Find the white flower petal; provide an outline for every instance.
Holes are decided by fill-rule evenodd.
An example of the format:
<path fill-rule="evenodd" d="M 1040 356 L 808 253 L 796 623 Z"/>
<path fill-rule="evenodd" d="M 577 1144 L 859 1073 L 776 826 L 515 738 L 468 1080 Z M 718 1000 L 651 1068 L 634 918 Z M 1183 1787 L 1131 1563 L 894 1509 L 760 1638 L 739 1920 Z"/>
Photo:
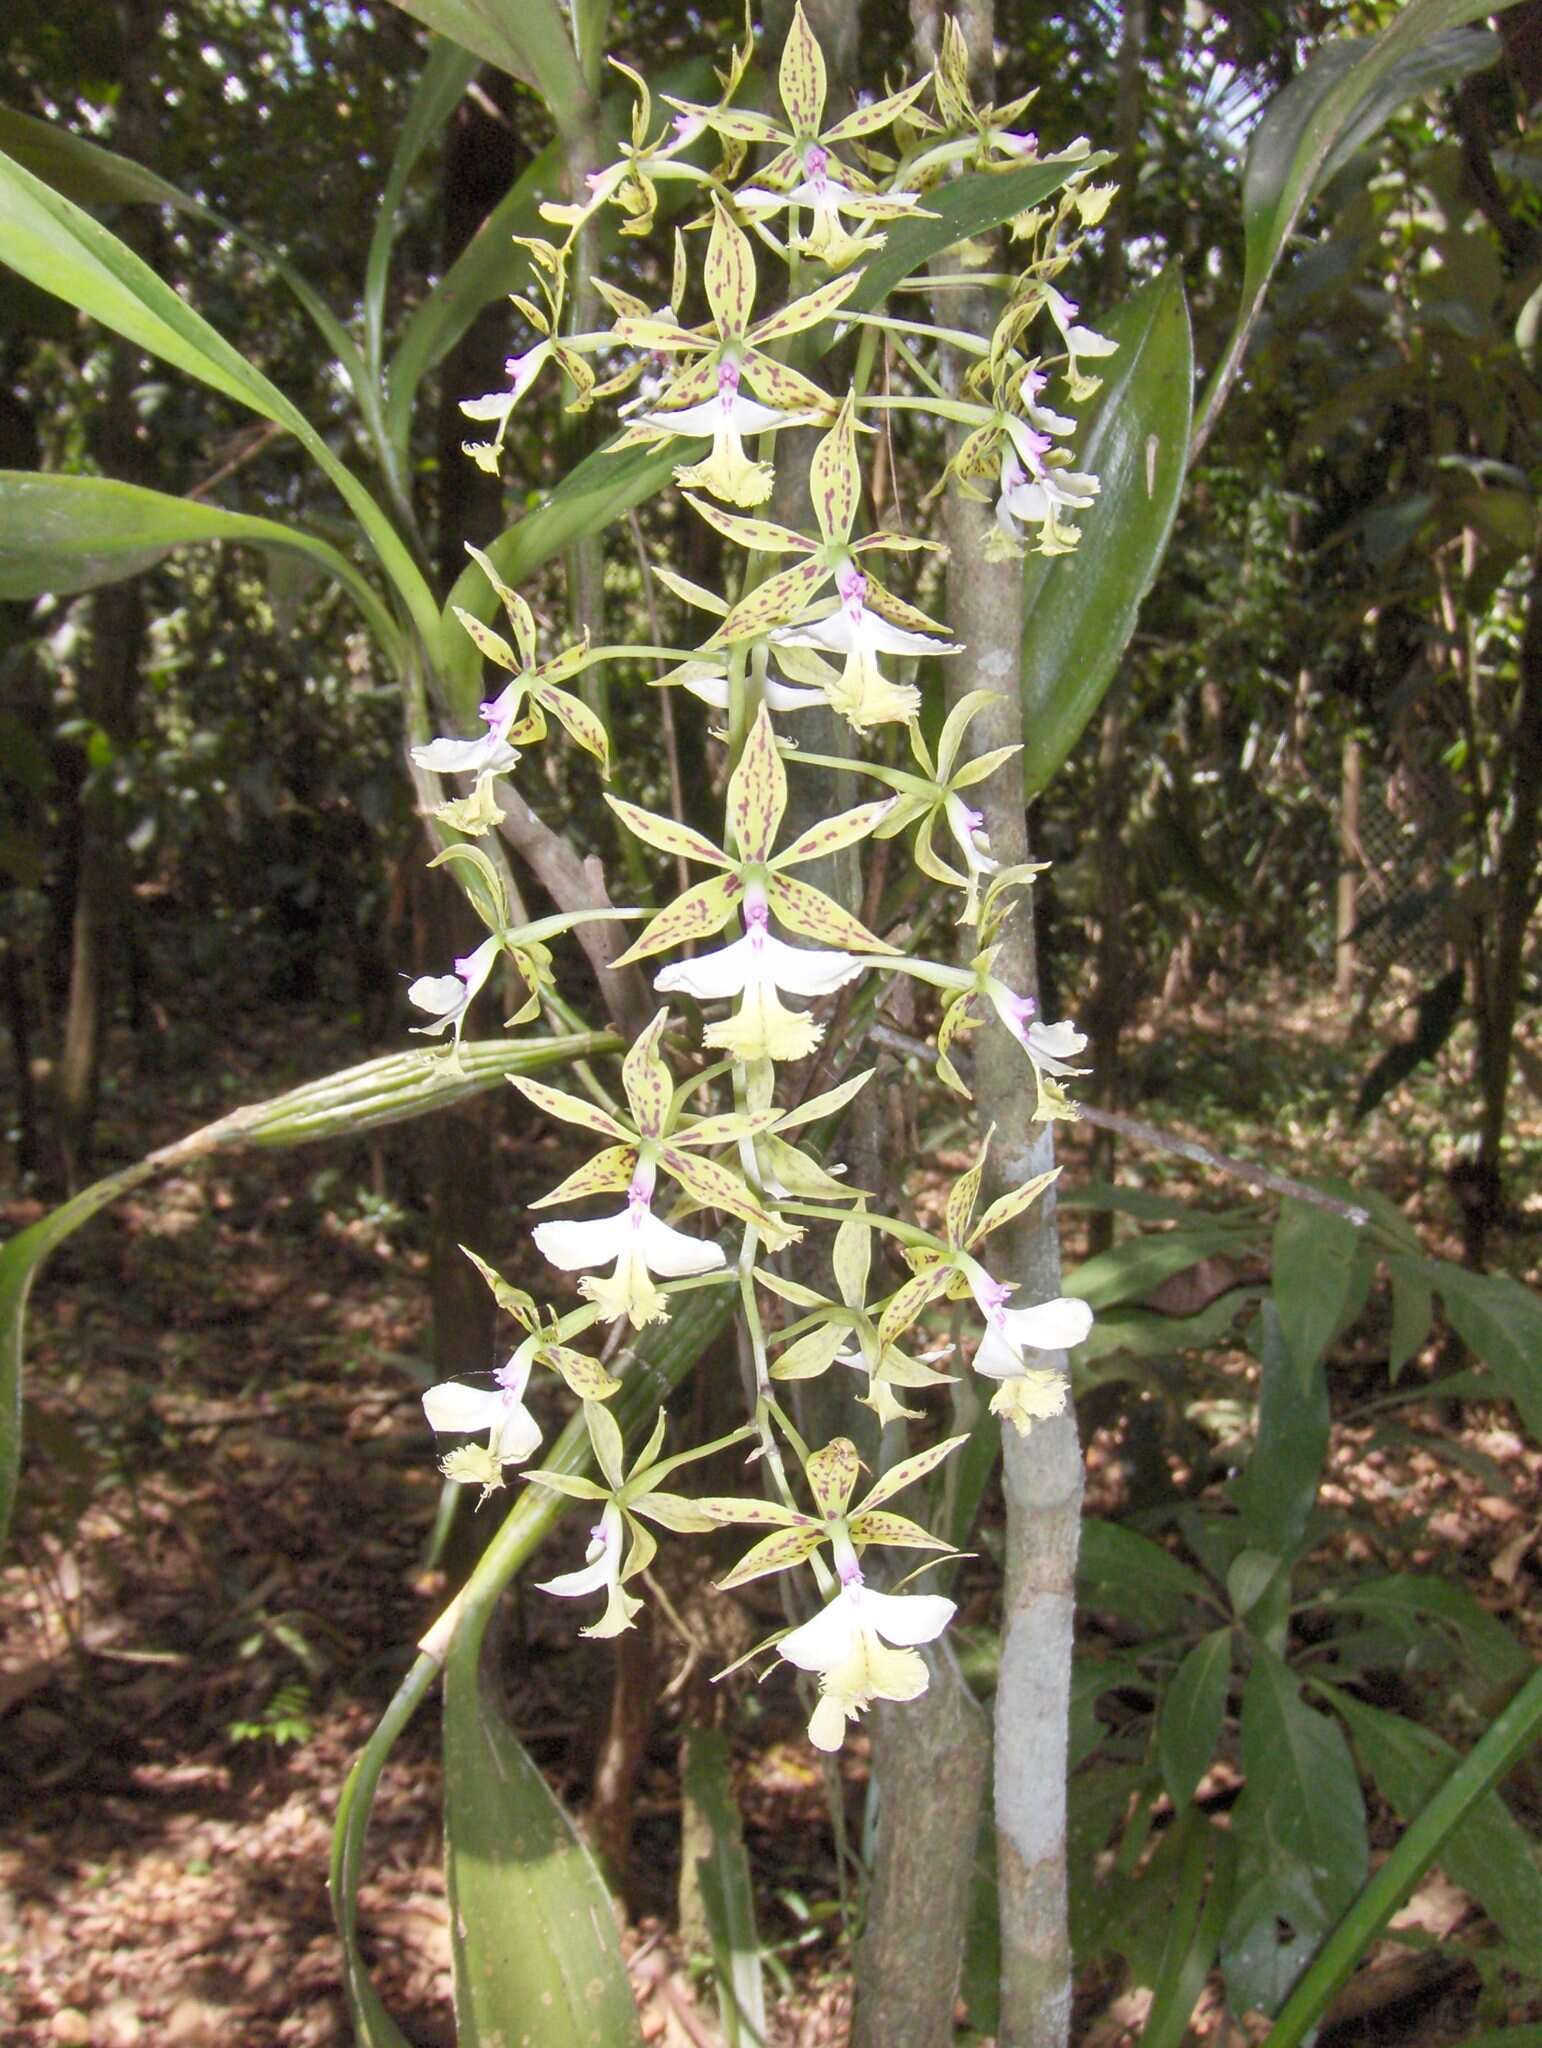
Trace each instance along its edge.
<path fill-rule="evenodd" d="M 1008 1338 L 1016 1346 L 1045 1351 L 1068 1350 L 1084 1341 L 1092 1327 L 1093 1313 L 1088 1303 L 1078 1298 L 1061 1297 L 1040 1304 L 1004 1312 Z"/>
<path fill-rule="evenodd" d="M 941 1595 L 889 1594 L 864 1586 L 861 1595 L 862 1618 L 884 1640 L 892 1644 L 909 1647 L 932 1641 L 944 1631 L 956 1611 L 955 1603 Z"/>
<path fill-rule="evenodd" d="M 519 760 L 519 753 L 493 731 L 480 738 L 466 741 L 443 737 L 411 749 L 412 759 L 421 767 L 435 774 L 464 774 L 489 770 L 496 772 L 513 767 Z"/>
<path fill-rule="evenodd" d="M 860 1627 L 859 1615 L 844 1591 L 811 1619 L 782 1637 L 777 1646 L 780 1656 L 803 1670 L 823 1671 L 847 1658 L 856 1642 Z"/>
<path fill-rule="evenodd" d="M 586 1220 L 554 1220 L 538 1225 L 533 1232 L 535 1242 L 545 1258 L 560 1270 L 572 1272 L 603 1266 L 627 1254 L 632 1245 L 632 1223 L 629 1209 L 610 1216 Z"/>
<path fill-rule="evenodd" d="M 832 993 L 861 974 L 865 964 L 850 954 L 841 951 L 794 947 L 768 934 L 762 944 L 763 975 L 780 991 L 811 997 Z"/>
<path fill-rule="evenodd" d="M 457 1381 L 449 1381 L 431 1386 L 422 1397 L 423 1408 L 430 1427 L 437 1433 L 478 1433 L 493 1428 L 503 1417 L 505 1396 L 500 1390 L 475 1388 Z"/>
<path fill-rule="evenodd" d="M 641 1254 L 649 1270 L 663 1277 L 680 1277 L 718 1269 L 726 1263 L 722 1247 L 710 1240 L 694 1237 L 663 1222 L 648 1211 L 643 1217 L 638 1234 Z"/>
<path fill-rule="evenodd" d="M 750 937 L 745 936 L 717 950 L 666 966 L 654 979 L 654 987 L 662 993 L 684 992 L 701 1000 L 723 999 L 740 994 L 755 975 Z"/>
<path fill-rule="evenodd" d="M 407 991 L 408 999 L 414 1006 L 448 1022 L 465 1010 L 470 1001 L 470 989 L 458 975 L 420 977 L 410 984 Z"/>

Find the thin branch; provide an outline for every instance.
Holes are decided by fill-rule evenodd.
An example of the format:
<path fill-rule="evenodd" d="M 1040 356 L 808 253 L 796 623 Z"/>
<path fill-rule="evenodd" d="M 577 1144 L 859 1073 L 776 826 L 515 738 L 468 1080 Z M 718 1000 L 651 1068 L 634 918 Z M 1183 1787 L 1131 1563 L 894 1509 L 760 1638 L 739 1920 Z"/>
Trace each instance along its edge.
<path fill-rule="evenodd" d="M 1131 1117 L 1089 1105 L 1078 1105 L 1081 1120 L 1095 1127 L 1108 1130 L 1136 1144 L 1184 1158 L 1218 1174 L 1338 1216 L 1359 1229 L 1373 1221 L 1370 1211 L 1281 1173 L 1218 1152 L 1214 1148 Z M 902 1055 L 935 1059 L 935 1049 L 923 1041 L 876 1022 L 868 1027 L 866 1035 L 874 1044 Z M 951 1056 L 957 1066 L 962 1060 L 957 1050 Z"/>

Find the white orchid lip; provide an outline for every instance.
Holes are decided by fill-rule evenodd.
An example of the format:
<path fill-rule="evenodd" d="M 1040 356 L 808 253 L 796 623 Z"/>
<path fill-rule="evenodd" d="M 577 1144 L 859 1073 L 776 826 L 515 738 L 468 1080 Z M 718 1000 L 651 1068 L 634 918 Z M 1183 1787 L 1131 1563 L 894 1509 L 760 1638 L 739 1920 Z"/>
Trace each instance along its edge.
<path fill-rule="evenodd" d="M 546 1582 L 537 1582 L 538 1589 L 562 1597 L 580 1597 L 619 1583 L 623 1526 L 620 1511 L 613 1503 L 607 1503 L 600 1520 L 591 1530 L 584 1566 Z"/>
<path fill-rule="evenodd" d="M 939 1637 L 954 1615 L 955 1603 L 939 1595 L 890 1595 L 865 1586 L 854 1563 L 841 1569 L 841 1591 L 812 1619 L 784 1636 L 777 1647 L 781 1656 L 799 1668 L 820 1673 L 821 1696 L 809 1724 L 809 1739 L 820 1749 L 832 1752 L 841 1746 L 847 1724 L 877 1698 L 908 1701 L 926 1690 L 929 1673 L 915 1646 Z"/>
<path fill-rule="evenodd" d="M 520 1361 L 517 1354 L 497 1375 L 498 1385 L 486 1390 L 454 1380 L 430 1386 L 421 1399 L 429 1427 L 436 1433 L 488 1434 L 488 1449 L 502 1463 L 522 1463 L 529 1459 L 540 1446 L 542 1433 L 523 1400 L 531 1369 L 531 1360 Z"/>
<path fill-rule="evenodd" d="M 1015 1378 L 1030 1369 L 1024 1352 L 1064 1352 L 1083 1342 L 1092 1328 L 1093 1312 L 1086 1302 L 1076 1297 L 1061 1297 L 1018 1310 L 1006 1306 L 1015 1290 L 1012 1284 L 997 1281 L 973 1259 L 966 1270 L 971 1292 L 987 1326 L 974 1358 L 974 1369 L 984 1376 L 997 1379 Z"/>
<path fill-rule="evenodd" d="M 843 951 L 794 947 L 769 933 L 769 910 L 763 895 L 753 889 L 747 893 L 744 908 L 745 936 L 711 953 L 667 966 L 655 978 L 655 987 L 662 993 L 682 992 L 704 1000 L 732 998 L 755 986 L 808 997 L 831 994 L 863 972 L 863 962 Z"/>

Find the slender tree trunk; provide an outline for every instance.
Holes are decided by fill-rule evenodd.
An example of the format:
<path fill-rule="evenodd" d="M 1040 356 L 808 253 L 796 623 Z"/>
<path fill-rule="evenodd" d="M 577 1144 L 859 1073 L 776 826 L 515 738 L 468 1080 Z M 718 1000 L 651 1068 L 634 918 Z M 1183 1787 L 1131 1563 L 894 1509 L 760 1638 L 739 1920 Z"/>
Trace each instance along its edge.
<path fill-rule="evenodd" d="M 1001 1670 L 995 1709 L 994 1786 L 1002 1964 L 999 2048 L 1066 2048 L 1070 2018 L 1071 1972 L 1066 1875 L 1067 1766 L 1074 1594 L 1083 1476 L 1075 1419 L 1069 1408 L 1060 1418 L 1036 1424 L 1028 1438 L 1003 1428 L 1003 1472 L 1007 1522 Z M 1021 740 L 1022 571 L 1020 563 L 985 560 L 993 510 L 950 490 L 945 500 L 950 630 L 966 651 L 946 666 L 950 699 L 984 688 L 1000 697 L 971 724 L 966 745 L 971 755 Z M 1054 1158 L 1053 1129 L 1033 1120 L 1034 1094 L 1022 1049 L 994 1017 L 972 1038 L 975 1100 L 980 1124 L 995 1127 L 984 1195 L 992 1195 L 1050 1168 Z M 1000 1233 L 1001 1272 L 1017 1283 L 1022 1304 L 1052 1298 L 1061 1292 L 1059 1239 L 1052 1194 Z M 1020 769 L 1014 760 L 974 787 L 994 856 L 1003 866 L 1027 861 L 1030 848 Z M 1024 904 L 1007 924 L 993 970 L 1020 994 L 1038 996 L 1034 917 Z M 978 100 L 994 98 L 992 0 L 967 0 L 956 14 L 971 52 Z M 970 308 L 949 293 L 949 322 L 988 333 L 992 315 L 987 301 Z"/>
<path fill-rule="evenodd" d="M 1502 1146 L 1528 928 L 1542 891 L 1538 873 L 1539 815 L 1542 811 L 1542 557 L 1535 558 L 1519 661 L 1518 698 L 1505 754 L 1512 765 L 1508 819 L 1500 838 L 1496 870 L 1497 898 L 1490 941 L 1482 957 L 1488 976 L 1477 1007 L 1479 1021 L 1478 1074 L 1481 1093 L 1477 1200 L 1465 1205 L 1466 1258 L 1475 1268 L 1483 1263 L 1489 1229 L 1502 1212 Z"/>
<path fill-rule="evenodd" d="M 103 1043 L 111 1012 L 111 967 L 118 912 L 127 894 L 118 867 L 127 857 L 120 843 L 116 803 L 106 778 L 87 776 L 83 782 L 70 944 L 69 988 L 55 1098 L 66 1179 L 74 1186 L 87 1167 L 98 1102 Z M 135 578 L 106 588 L 94 599 L 91 651 L 81 677 L 81 711 L 104 733 L 115 755 L 130 743 L 145 612 L 141 583 Z M 120 88 L 113 146 L 134 159 L 145 155 L 150 117 L 150 72 L 162 11 L 153 0 L 118 0 L 113 10 L 118 31 Z M 132 395 L 142 369 L 142 356 L 124 341 L 113 341 L 96 450 L 103 475 L 131 482 L 144 481 L 147 467 Z M 131 246 L 144 243 L 152 230 L 141 220 L 126 216 L 118 229 Z"/>
<path fill-rule="evenodd" d="M 1360 847 L 1360 804 L 1362 773 L 1360 740 L 1351 735 L 1344 740 L 1341 758 L 1341 786 L 1339 816 L 1340 863 L 1337 887 L 1336 926 L 1335 993 L 1346 1004 L 1353 995 L 1358 962 L 1358 950 L 1353 936 L 1358 920 L 1358 893 L 1361 870 Z"/>

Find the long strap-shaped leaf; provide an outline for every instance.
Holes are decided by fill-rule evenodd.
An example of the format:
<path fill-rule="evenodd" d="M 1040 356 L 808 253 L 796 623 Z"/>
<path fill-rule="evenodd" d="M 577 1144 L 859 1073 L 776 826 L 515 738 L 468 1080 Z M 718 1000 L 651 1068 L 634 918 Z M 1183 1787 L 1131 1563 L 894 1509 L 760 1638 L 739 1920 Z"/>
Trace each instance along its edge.
<path fill-rule="evenodd" d="M 1135 293 L 1103 327 L 1120 345 L 1076 463 L 1102 480 L 1097 504 L 1088 512 L 1082 551 L 1074 567 L 1034 554 L 1026 565 L 1023 657 L 1024 771 L 1029 794 L 1042 790 L 1063 764 L 1102 700 L 1134 631 L 1139 609 L 1167 551 L 1186 471 L 1193 388 L 1193 352 L 1185 294 L 1176 267 Z"/>
<path fill-rule="evenodd" d="M 205 221 L 239 240 L 284 282 L 313 321 L 361 396 L 363 359 L 344 327 L 308 281 L 276 252 L 235 223 L 144 166 L 58 126 L 0 106 L 0 149 L 54 190 L 84 208 L 105 203 L 136 203 L 164 205 Z"/>
<path fill-rule="evenodd" d="M 45 592 L 64 594 L 90 589 L 140 572 L 178 546 L 212 542 L 236 542 L 302 556 L 346 589 L 387 654 L 397 649 L 401 633 L 375 591 L 344 556 L 320 538 L 281 523 L 103 477 L 0 471 L 0 598 L 27 599 Z"/>
<path fill-rule="evenodd" d="M 1285 2002 L 1267 2038 L 1265 2048 L 1295 2048 L 1315 2028 L 1341 1984 L 1438 1855 L 1450 1835 L 1542 1736 L 1542 1672 L 1539 1668 L 1501 1712 L 1474 1748 L 1451 1772 L 1350 1907 Z"/>
<path fill-rule="evenodd" d="M 60 297 L 160 359 L 170 363 L 293 433 L 337 488 L 363 528 L 429 650 L 437 655 L 442 634 L 438 608 L 410 553 L 388 517 L 300 411 L 278 389 L 129 248 L 92 217 L 8 157 L 0 153 L 0 260 L 46 291 Z"/>
<path fill-rule="evenodd" d="M 453 1605 L 424 1638 L 423 1650 L 348 1778 L 334 1830 L 331 1889 L 358 2038 L 366 2048 L 401 2048 L 401 2038 L 379 2001 L 356 1945 L 356 1902 L 374 1793 L 391 1748 L 448 1657 L 457 1729 L 455 1767 L 447 1770 L 447 1851 L 467 1926 L 456 1931 L 455 1963 L 463 2045 L 497 2036 L 466 2030 L 483 2023 L 494 1995 L 509 2001 L 504 2038 L 550 2048 L 591 2041 L 624 2045 L 636 2037 L 616 1989 L 613 1927 L 608 1896 L 593 1891 L 592 1866 L 552 1818 L 550 1792 L 533 1780 L 511 1731 L 487 1723 L 497 1712 L 478 1691 L 479 1649 L 493 1605 L 515 1572 L 528 1562 L 572 1502 L 551 1490 L 531 1487 L 516 1502 Z M 477 1774 L 485 1766 L 509 1773 L 515 1829 L 525 1839 L 543 1831 L 563 1869 L 558 1894 L 589 1899 L 589 1966 L 602 1979 L 594 2010 L 622 2015 L 626 2031 L 541 2032 L 542 1998 L 551 1981 L 535 1949 L 546 1937 L 538 1909 L 533 1919 L 525 1909 L 526 1891 L 545 1874 L 480 1847 L 481 1833 L 473 1819 L 468 1835 L 460 1826 L 455 1782 L 463 1767 Z M 625 1437 L 632 1438 L 721 1333 L 733 1309 L 734 1289 L 715 1285 L 678 1296 L 669 1323 L 644 1331 L 611 1409 Z M 552 1446 L 546 1469 L 587 1476 L 593 1455 L 583 1418 L 575 1415 Z M 582 1932 L 569 1916 L 560 1944 L 565 1984 L 587 1984 Z M 509 1952 L 484 1959 L 478 1944 L 518 1944 Z M 461 1992 L 463 1972 L 474 1978 L 481 1990 Z M 571 1854 L 585 1858 L 584 1874 L 567 1865 Z M 557 2014 L 571 2012 L 559 1990 Z M 462 1737 L 472 1761 L 460 1763 Z M 474 1918 L 466 1886 L 476 1895 Z M 491 1867 L 472 1871 L 475 1858 Z M 447 1699 L 446 1742 L 452 1708 Z M 581 1996 L 576 2011 L 591 2009 Z"/>
<path fill-rule="evenodd" d="M 355 1134 L 447 1107 L 492 1086 L 504 1078 L 621 1049 L 611 1034 L 587 1033 L 525 1042 L 493 1041 L 463 1044 L 458 1065 L 441 1055 L 416 1051 L 390 1055 L 338 1073 L 260 1103 L 247 1105 L 93 1185 L 0 1247 L 0 1548 L 4 1542 L 14 1502 L 21 1450 L 21 1410 L 26 1306 L 32 1283 L 50 1253 L 94 1215 L 152 1177 L 220 1152 L 250 1146 L 286 1147 Z"/>
<path fill-rule="evenodd" d="M 1449 41 L 1433 72 L 1427 53 L 1437 38 L 1500 10 L 1509 0 L 1408 0 L 1374 42 L 1330 42 L 1271 104 L 1250 141 L 1243 183 L 1245 259 L 1242 295 L 1235 326 L 1207 387 L 1192 443 L 1192 458 L 1204 448 L 1239 370 L 1274 270 L 1305 209 L 1340 161 L 1341 145 L 1357 147 L 1370 139 L 1405 100 L 1493 60 L 1493 40 L 1481 36 Z"/>
<path fill-rule="evenodd" d="M 578 133 L 588 116 L 590 99 L 566 21 L 556 0 L 396 0 L 402 10 L 485 61 L 527 83 L 538 92 L 562 135 Z"/>

